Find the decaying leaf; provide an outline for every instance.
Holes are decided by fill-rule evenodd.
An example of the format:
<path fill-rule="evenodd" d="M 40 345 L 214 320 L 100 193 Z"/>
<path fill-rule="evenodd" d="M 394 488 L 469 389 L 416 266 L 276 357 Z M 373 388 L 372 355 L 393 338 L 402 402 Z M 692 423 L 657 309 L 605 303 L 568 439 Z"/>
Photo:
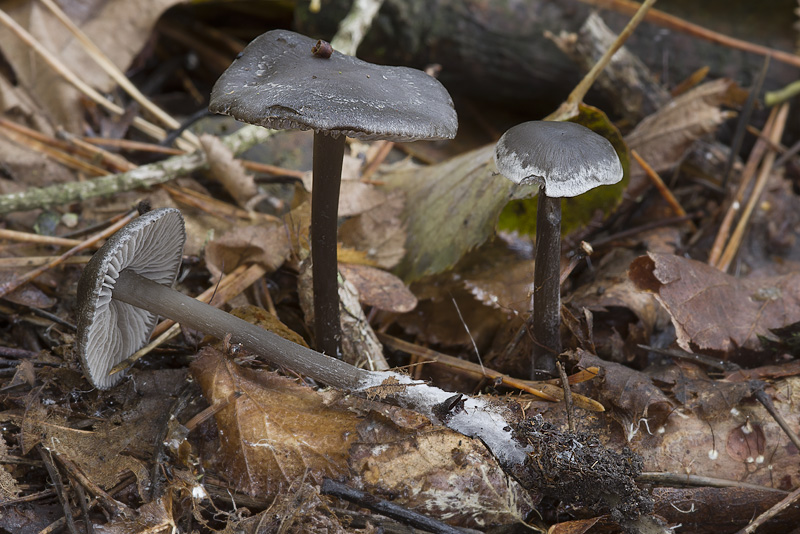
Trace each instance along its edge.
<path fill-rule="evenodd" d="M 279 222 L 270 224 L 264 223 L 254 226 L 236 227 L 211 241 L 206 247 L 206 261 L 208 269 L 216 280 L 223 272 L 227 274 L 242 264 L 253 263 L 259 264 L 270 272 L 274 271 L 280 267 L 289 255 L 290 251 L 287 232 L 283 224 Z"/>
<path fill-rule="evenodd" d="M 358 291 L 359 299 L 363 304 L 387 311 L 399 313 L 405 313 L 413 310 L 417 303 L 417 299 L 400 279 L 388 272 L 365 265 L 339 263 L 339 271 L 347 280 L 353 284 Z"/>
<path fill-rule="evenodd" d="M 626 136 L 626 141 L 631 149 L 635 149 L 654 170 L 661 171 L 668 169 L 676 164 L 691 144 L 699 137 L 713 131 L 732 114 L 722 111 L 719 106 L 729 98 L 729 92 L 736 86 L 731 80 L 719 79 L 701 85 L 678 97 L 660 110 L 641 121 L 632 132 Z"/>
<path fill-rule="evenodd" d="M 69 17 L 111 60 L 119 68 L 124 71 L 149 37 L 151 28 L 164 11 L 178 2 L 174 0 L 149 0 L 133 3 L 122 0 L 113 0 L 89 6 L 80 2 L 68 2 L 60 4 Z M 78 104 L 78 92 L 54 73 L 53 69 L 31 51 L 30 47 L 7 29 L 0 33 L 0 50 L 24 87 L 34 96 L 38 105 L 45 109 L 51 123 L 64 125 L 69 131 L 79 132 L 84 107 Z M 38 2 L 19 2 L 2 6 L 5 10 L 86 83 L 103 91 L 111 90 L 113 83 L 88 55 L 81 44 L 63 24 L 56 19 L 44 5 Z"/>
<path fill-rule="evenodd" d="M 184 370 L 161 370 L 157 372 L 140 372 L 124 387 L 117 388 L 110 398 L 106 397 L 98 402 L 97 413 L 108 412 L 108 405 L 125 406 L 125 410 L 114 413 L 109 419 L 97 421 L 91 429 L 73 429 L 70 421 L 66 420 L 59 407 L 36 404 L 27 410 L 21 425 L 22 431 L 23 452 L 27 453 L 34 446 L 40 443 L 53 453 L 75 464 L 91 480 L 103 489 L 113 487 L 128 470 L 137 477 L 140 495 L 146 495 L 150 479 L 147 467 L 142 459 L 152 457 L 154 443 L 176 392 L 184 383 L 186 374 Z"/>
<path fill-rule="evenodd" d="M 382 201 L 369 210 L 347 220 L 342 224 L 339 230 L 339 240 L 346 245 L 366 253 L 367 257 L 380 267 L 387 269 L 395 267 L 405 254 L 406 226 L 400 218 L 405 206 L 404 194 L 397 191 L 391 191 L 382 195 Z"/>
<path fill-rule="evenodd" d="M 223 472 L 228 473 L 232 483 L 243 492 L 268 498 L 287 490 L 294 483 L 305 476 L 319 484 L 324 476 L 338 478 L 347 475 L 347 451 L 356 436 L 355 429 L 357 418 L 345 409 L 325 405 L 319 394 L 309 387 L 298 385 L 294 380 L 267 372 L 259 372 L 237 366 L 217 349 L 209 346 L 203 349 L 191 369 L 209 403 L 213 404 L 230 398 L 233 393 L 241 392 L 239 397 L 215 414 L 221 446 L 218 457 L 213 459 Z"/>
<path fill-rule="evenodd" d="M 626 248 L 619 248 L 610 252 L 596 263 L 595 276 L 587 283 L 580 285 L 563 300 L 573 311 L 576 317 L 585 316 L 585 309 L 593 314 L 592 336 L 596 346 L 597 353 L 607 359 L 618 362 L 629 362 L 636 356 L 638 344 L 647 343 L 655 328 L 668 324 L 667 315 L 651 295 L 640 292 L 627 276 L 627 268 L 637 254 Z"/>
<path fill-rule="evenodd" d="M 764 278 L 738 279 L 704 263 L 668 254 L 651 253 L 633 260 L 628 274 L 638 289 L 653 293 L 669 313 L 676 330 L 678 343 L 687 352 L 694 349 L 718 351 L 728 356 L 740 348 L 757 350 L 761 347 L 759 336 L 775 339 L 770 329 L 780 328 L 800 320 L 800 273 Z"/>
<path fill-rule="evenodd" d="M 18 484 L 14 477 L 7 469 L 0 469 L 0 502 L 10 500 L 17 497 L 20 491 Z M 9 453 L 7 444 L 3 436 L 0 434 L 0 458 L 7 457 Z"/>
<path fill-rule="evenodd" d="M 533 498 L 500 468 L 481 442 L 440 427 L 433 427 L 419 416 L 401 409 L 390 409 L 391 420 L 372 411 L 358 427 L 359 437 L 352 449 L 351 465 L 364 489 L 377 495 L 397 496 L 404 506 L 436 517 L 458 526 L 484 529 L 491 526 L 521 522 L 534 505 Z"/>
<path fill-rule="evenodd" d="M 234 158 L 232 151 L 222 143 L 219 137 L 208 134 L 200 135 L 200 141 L 208 162 L 210 175 L 221 184 L 234 199 L 240 207 L 246 207 L 249 200 L 257 194 L 258 190 L 252 175 L 247 172 L 239 159 Z"/>
<path fill-rule="evenodd" d="M 576 355 L 580 368 L 597 367 L 603 370 L 601 380 L 592 381 L 587 384 L 591 389 L 598 388 L 590 393 L 583 393 L 597 399 L 604 405 L 611 416 L 619 422 L 622 427 L 627 441 L 631 441 L 639 432 L 646 428 L 652 431 L 665 424 L 672 412 L 673 403 L 652 381 L 647 375 L 617 363 L 604 361 L 585 351 L 578 349 Z"/>
<path fill-rule="evenodd" d="M 421 168 L 407 166 L 394 169 L 380 175 L 380 180 L 385 182 L 388 188 L 403 191 L 406 195 L 405 218 L 408 226 L 407 253 L 397 269 L 398 274 L 407 281 L 416 280 L 423 276 L 441 272 L 453 266 L 464 253 L 484 242 L 493 232 L 500 211 L 507 202 L 514 184 L 498 175 L 493 160 L 494 145 L 489 145 L 456 157 L 439 164 Z"/>

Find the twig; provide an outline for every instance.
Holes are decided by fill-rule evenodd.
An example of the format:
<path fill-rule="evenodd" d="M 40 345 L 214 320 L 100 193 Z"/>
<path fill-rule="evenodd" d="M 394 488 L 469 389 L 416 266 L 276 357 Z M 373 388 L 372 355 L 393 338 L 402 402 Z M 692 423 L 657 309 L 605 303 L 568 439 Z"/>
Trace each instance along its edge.
<path fill-rule="evenodd" d="M 83 141 L 95 145 L 107 146 L 129 151 L 139 151 L 172 155 L 181 155 L 187 152 L 175 148 L 162 146 L 158 144 L 148 143 L 124 139 L 103 138 L 93 137 L 82 137 Z"/>
<path fill-rule="evenodd" d="M 12 230 L 0 229 L 0 239 L 24 243 L 30 243 L 42 245 L 63 246 L 75 246 L 81 244 L 82 240 L 64 238 L 55 236 L 50 236 L 17 231 Z"/>
<path fill-rule="evenodd" d="M 379 147 L 373 158 L 367 164 L 362 172 L 360 179 L 363 182 L 369 181 L 370 178 L 387 157 L 394 146 L 394 142 L 382 140 L 375 142 Z"/>
<path fill-rule="evenodd" d="M 40 0 L 62 23 L 74 36 L 91 58 L 133 99 L 170 129 L 176 129 L 180 127 L 180 123 L 142 94 L 107 56 L 69 18 L 52 0 Z M 196 136 L 190 132 L 184 132 L 184 138 L 198 148 L 199 142 Z"/>
<path fill-rule="evenodd" d="M 765 137 L 759 136 L 749 155 L 747 163 L 741 173 L 739 187 L 730 202 L 709 254 L 708 265 L 717 266 L 729 236 L 731 227 L 737 214 L 741 208 L 744 197 L 759 164 L 768 146 L 768 142 Z M 774 108 L 770 114 L 764 127 L 765 131 L 771 131 L 774 124 L 778 108 Z"/>
<path fill-rule="evenodd" d="M 556 366 L 559 373 L 562 386 L 564 393 L 565 410 L 567 415 L 568 428 L 571 433 L 575 433 L 573 414 L 572 395 L 568 377 L 564 368 L 561 362 L 557 360 Z"/>
<path fill-rule="evenodd" d="M 614 241 L 628 238 L 643 232 L 662 227 L 689 221 L 695 218 L 701 217 L 702 213 L 698 212 L 680 217 L 670 217 L 648 223 L 621 231 L 617 233 L 593 240 L 588 244 L 595 250 L 605 245 Z"/>
<path fill-rule="evenodd" d="M 103 503 L 116 514 L 127 514 L 130 510 L 126 505 L 118 501 L 100 487 L 87 476 L 73 460 L 64 455 L 53 452 L 51 453 L 78 482 L 95 495 L 98 500 Z"/>
<path fill-rule="evenodd" d="M 104 239 L 114 233 L 132 220 L 136 213 L 135 209 L 124 217 L 100 233 L 96 234 L 65 252 L 61 255 L 43 265 L 38 267 L 22 276 L 17 277 L 6 283 L 0 284 L 0 297 L 5 295 L 26 283 L 36 278 L 46 271 L 60 264 L 66 259 L 76 254 L 81 251 L 96 245 L 98 241 Z"/>
<path fill-rule="evenodd" d="M 53 460 L 51 452 L 41 445 L 37 445 L 37 449 L 43 461 L 49 476 L 55 488 L 56 493 L 61 504 L 64 514 L 64 518 L 70 534 L 79 534 L 73 518 L 73 513 L 65 492 L 65 488 L 59 472 Z"/>
<path fill-rule="evenodd" d="M 785 491 L 775 488 L 748 483 L 735 480 L 722 479 L 718 478 L 694 475 L 683 473 L 661 472 L 643 472 L 636 478 L 637 482 L 656 484 L 667 486 L 689 486 L 704 487 L 727 488 L 738 488 L 750 490 L 765 491 L 780 493 L 786 493 Z"/>
<path fill-rule="evenodd" d="M 551 402 L 557 402 L 565 398 L 563 389 L 553 384 L 519 379 L 506 375 L 487 367 L 483 369 L 474 363 L 413 344 L 381 332 L 375 332 L 379 339 L 385 344 L 391 348 L 405 352 L 426 361 L 438 363 L 479 377 L 492 379 L 496 384 L 514 388 Z M 598 402 L 582 395 L 574 394 L 573 399 L 578 407 L 597 412 L 604 412 L 604 407 Z"/>
<path fill-rule="evenodd" d="M 750 90 L 748 97 L 742 110 L 739 116 L 733 139 L 731 143 L 730 152 L 723 175 L 721 183 L 721 188 L 726 189 L 734 163 L 740 150 L 746 129 L 751 117 L 754 106 L 763 85 L 768 69 L 770 62 L 770 56 L 764 58 L 762 68 L 753 86 Z"/>
<path fill-rule="evenodd" d="M 452 526 L 393 503 L 379 499 L 372 495 L 332 480 L 325 477 L 321 487 L 321 493 L 343 499 L 415 528 L 438 534 L 464 534 L 463 530 Z"/>
<path fill-rule="evenodd" d="M 145 188 L 160 184 L 195 171 L 206 165 L 205 152 L 199 151 L 194 153 L 176 156 L 160 162 L 142 166 L 128 172 L 106 176 L 82 182 L 74 182 L 39 188 L 32 188 L 20 193 L 14 193 L 0 196 L 0 215 L 12 212 L 29 210 L 114 194 L 139 188 Z M 224 138 L 223 141 L 236 155 L 268 139 L 272 134 L 271 130 L 251 125 L 246 125 L 232 134 Z"/>
<path fill-rule="evenodd" d="M 557 121 L 566 120 L 578 114 L 578 106 L 599 75 L 606 67 L 615 53 L 620 49 L 646 15 L 656 0 L 646 0 L 637 10 L 631 19 L 609 48 L 572 91 L 558 109 L 549 115 L 545 120 Z"/>
<path fill-rule="evenodd" d="M 764 390 L 765 383 L 760 380 L 750 380 L 750 387 L 755 397 L 770 414 L 787 435 L 798 450 L 800 450 L 800 439 L 796 433 L 791 429 L 782 415 L 776 410 L 771 398 Z"/>
<path fill-rule="evenodd" d="M 746 206 L 739 221 L 717 266 L 723 272 L 727 271 L 737 252 L 743 238 L 744 232 L 748 225 L 753 211 L 763 192 L 769 179 L 776 156 L 775 152 L 769 152 L 764 158 L 760 172 Z M 784 130 L 789 110 L 789 103 L 783 103 L 779 109 L 770 137 L 773 142 L 779 142 Z"/>
<path fill-rule="evenodd" d="M 743 529 L 737 532 L 737 534 L 751 534 L 757 530 L 762 525 L 780 513 L 794 504 L 800 497 L 800 488 L 797 488 L 778 503 L 754 519 Z"/>
<path fill-rule="evenodd" d="M 18 144 L 42 153 L 72 169 L 89 174 L 91 176 L 101 176 L 110 174 L 109 172 L 52 146 L 54 140 L 49 140 L 45 142 L 27 135 L 18 131 L 13 122 L 2 119 L 0 119 L 1 132 L 5 137 Z M 39 134 L 37 135 L 41 137 L 46 137 Z"/>
<path fill-rule="evenodd" d="M 21 26 L 3 10 L 0 8 L 0 22 L 11 30 L 49 65 L 59 75 L 98 105 L 117 115 L 123 115 L 126 110 L 111 102 L 82 80 L 53 54 L 49 51 L 34 37 Z M 135 117 L 132 124 L 146 134 L 156 139 L 161 140 L 166 136 L 166 132 L 161 128 L 139 117 Z M 183 148 L 192 149 L 191 145 L 187 147 L 185 142 Z"/>
<path fill-rule="evenodd" d="M 331 46 L 336 50 L 344 54 L 355 56 L 359 45 L 362 41 L 370 27 L 384 0 L 355 0 L 352 5 L 347 15 L 341 20 L 335 36 L 331 41 Z"/>
<path fill-rule="evenodd" d="M 769 56 L 776 60 L 800 68 L 800 57 L 787 52 L 751 43 L 715 32 L 696 24 L 691 23 L 672 15 L 654 9 L 649 12 L 645 18 L 648 22 L 656 25 L 735 49 L 764 56 Z M 584 3 L 620 12 L 629 15 L 639 9 L 640 4 L 627 0 L 580 0 Z"/>
<path fill-rule="evenodd" d="M 639 164 L 656 187 L 659 193 L 670 206 L 675 214 L 679 217 L 685 217 L 686 213 L 678 201 L 654 169 L 640 156 L 635 149 L 630 151 L 633 157 Z M 694 223 L 689 219 L 689 223 L 693 230 L 696 230 Z"/>

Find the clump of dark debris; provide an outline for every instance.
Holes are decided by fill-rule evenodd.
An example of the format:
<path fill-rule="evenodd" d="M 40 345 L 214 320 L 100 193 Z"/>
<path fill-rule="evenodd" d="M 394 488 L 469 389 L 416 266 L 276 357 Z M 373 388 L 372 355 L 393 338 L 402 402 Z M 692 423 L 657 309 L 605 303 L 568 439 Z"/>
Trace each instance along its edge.
<path fill-rule="evenodd" d="M 525 485 L 530 489 L 536 489 L 544 495 L 561 500 L 565 504 L 594 515 L 608 513 L 616 523 L 624 523 L 653 511 L 653 500 L 635 484 L 635 479 L 643 470 L 643 462 L 641 457 L 626 447 L 619 453 L 605 447 L 596 436 L 586 433 L 562 432 L 538 415 L 520 424 L 518 430 L 533 449 L 528 458 Z"/>

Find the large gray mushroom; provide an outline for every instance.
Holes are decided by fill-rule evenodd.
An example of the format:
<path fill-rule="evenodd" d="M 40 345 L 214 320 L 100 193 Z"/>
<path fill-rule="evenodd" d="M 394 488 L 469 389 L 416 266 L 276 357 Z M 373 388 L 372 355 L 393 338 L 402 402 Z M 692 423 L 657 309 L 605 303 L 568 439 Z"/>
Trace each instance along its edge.
<path fill-rule="evenodd" d="M 539 185 L 536 233 L 536 246 L 532 302 L 533 314 L 532 318 L 534 345 L 532 358 L 531 375 L 533 379 L 550 378 L 556 374 L 556 358 L 561 351 L 560 324 L 560 260 L 561 198 L 578 196 L 598 186 L 615 184 L 623 178 L 623 170 L 618 155 L 608 140 L 577 123 L 561 122 L 531 121 L 513 127 L 504 134 L 496 145 L 495 160 L 498 170 L 509 179 L 518 184 L 534 184 Z"/>
<path fill-rule="evenodd" d="M 421 71 L 403 67 L 389 67 L 374 65 L 329 49 L 321 42 L 286 30 L 273 30 L 252 41 L 220 78 L 213 88 L 209 109 L 214 112 L 228 114 L 239 120 L 269 128 L 314 130 L 311 239 L 316 347 L 324 353 L 338 357 L 342 354 L 336 258 L 338 201 L 345 136 L 366 140 L 416 141 L 454 138 L 457 128 L 457 119 L 450 96 L 439 82 Z"/>

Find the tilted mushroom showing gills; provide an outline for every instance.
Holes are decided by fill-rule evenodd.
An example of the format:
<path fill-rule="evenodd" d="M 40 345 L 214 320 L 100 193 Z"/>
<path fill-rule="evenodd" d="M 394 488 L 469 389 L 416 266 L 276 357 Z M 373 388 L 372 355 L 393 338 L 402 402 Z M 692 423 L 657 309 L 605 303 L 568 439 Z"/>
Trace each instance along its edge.
<path fill-rule="evenodd" d="M 122 228 L 98 250 L 87 265 L 79 282 L 78 292 L 79 310 L 77 347 L 87 377 L 92 384 L 101 389 L 109 389 L 121 379 L 122 373 L 108 376 L 108 370 L 146 344 L 158 316 L 165 317 L 223 340 L 230 333 L 232 343 L 240 343 L 276 366 L 287 367 L 325 383 L 349 390 L 356 390 L 374 374 L 291 342 L 275 334 L 181 293 L 171 288 L 179 266 L 185 235 L 183 220 L 179 211 L 172 208 L 161 208 L 143 215 Z"/>
<path fill-rule="evenodd" d="M 336 257 L 338 200 L 345 136 L 366 140 L 408 141 L 452 139 L 457 131 L 457 118 L 450 95 L 439 82 L 421 71 L 409 68 L 379 66 L 333 51 L 330 56 L 314 52 L 316 40 L 286 30 L 274 30 L 260 36 L 250 43 L 216 83 L 213 89 L 209 109 L 213 112 L 227 114 L 241 121 L 276 129 L 314 130 L 311 243 L 316 345 L 319 350 L 329 355 L 341 356 L 341 338 Z"/>
<path fill-rule="evenodd" d="M 147 343 L 158 319 L 157 313 L 131 306 L 115 298 L 113 294 L 119 274 L 127 270 L 170 288 L 175 281 L 180 266 L 185 239 L 184 221 L 179 211 L 174 209 L 157 209 L 138 217 L 112 236 L 90 260 L 84 270 L 78 285 L 78 330 L 77 347 L 86 376 L 93 385 L 101 389 L 108 389 L 122 379 L 123 373 L 108 375 L 110 369 Z"/>
<path fill-rule="evenodd" d="M 561 197 L 574 197 L 602 185 L 613 185 L 623 178 L 623 169 L 616 152 L 608 140 L 579 124 L 568 122 L 531 121 L 512 127 L 498 141 L 495 151 L 495 161 L 499 172 L 517 184 L 539 184 L 536 235 L 536 247 L 534 271 L 534 286 L 532 298 L 534 347 L 532 357 L 531 375 L 533 379 L 550 378 L 556 374 L 556 358 L 561 351 L 560 326 L 560 259 Z"/>

